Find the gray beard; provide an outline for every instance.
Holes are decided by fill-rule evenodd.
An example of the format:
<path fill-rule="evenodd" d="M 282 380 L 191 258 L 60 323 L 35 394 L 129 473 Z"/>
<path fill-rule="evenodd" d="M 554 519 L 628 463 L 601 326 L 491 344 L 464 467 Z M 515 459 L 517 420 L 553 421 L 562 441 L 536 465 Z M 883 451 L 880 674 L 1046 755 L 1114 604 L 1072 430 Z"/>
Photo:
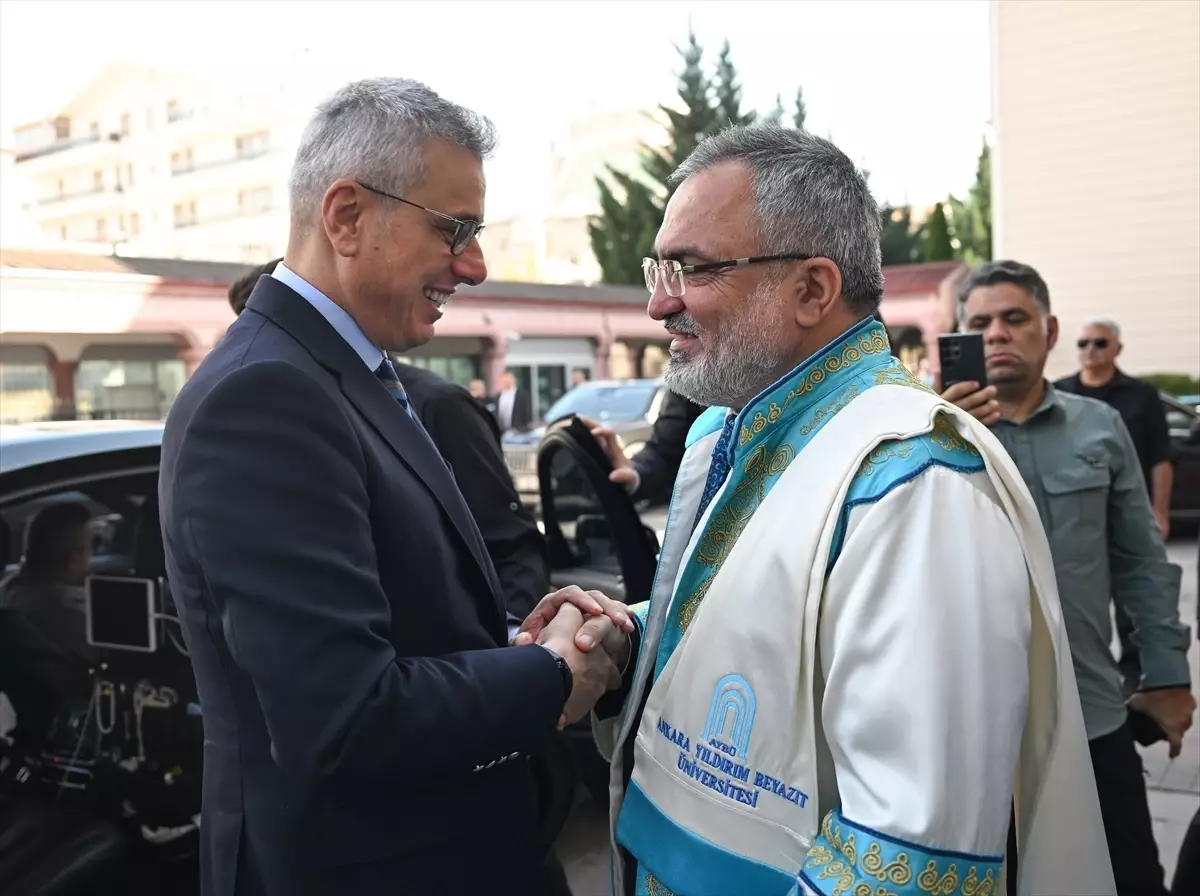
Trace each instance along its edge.
<path fill-rule="evenodd" d="M 739 408 L 778 379 L 787 363 L 786 351 L 763 340 L 773 331 L 769 305 L 757 296 L 752 298 L 747 315 L 723 333 L 715 343 L 710 343 L 697 358 L 680 351 L 671 350 L 669 363 L 663 374 L 666 385 L 673 391 L 701 406 Z"/>

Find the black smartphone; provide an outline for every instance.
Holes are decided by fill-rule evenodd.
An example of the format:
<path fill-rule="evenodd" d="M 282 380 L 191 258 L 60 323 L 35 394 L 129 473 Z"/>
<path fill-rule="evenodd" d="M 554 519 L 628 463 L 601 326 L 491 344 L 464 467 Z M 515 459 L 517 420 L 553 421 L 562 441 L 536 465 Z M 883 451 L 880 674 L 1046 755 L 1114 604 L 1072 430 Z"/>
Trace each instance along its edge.
<path fill-rule="evenodd" d="M 987 376 L 982 333 L 956 333 L 939 335 L 938 347 L 943 391 L 959 382 L 977 382 L 981 389 L 987 385 Z"/>

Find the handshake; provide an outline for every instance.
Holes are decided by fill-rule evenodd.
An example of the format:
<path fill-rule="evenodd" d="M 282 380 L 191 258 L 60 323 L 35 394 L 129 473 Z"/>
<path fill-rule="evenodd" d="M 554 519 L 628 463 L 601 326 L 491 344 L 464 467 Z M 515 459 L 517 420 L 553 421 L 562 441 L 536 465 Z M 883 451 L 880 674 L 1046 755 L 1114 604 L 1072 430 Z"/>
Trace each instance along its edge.
<path fill-rule="evenodd" d="M 537 643 L 552 650 L 566 661 L 573 675 L 572 690 L 557 724 L 560 729 L 585 717 L 606 691 L 618 688 L 630 657 L 630 634 L 634 629 L 634 624 L 624 605 L 607 597 L 599 591 L 585 591 L 576 586 L 569 586 L 545 597 L 523 622 L 512 643 L 515 647 Z"/>

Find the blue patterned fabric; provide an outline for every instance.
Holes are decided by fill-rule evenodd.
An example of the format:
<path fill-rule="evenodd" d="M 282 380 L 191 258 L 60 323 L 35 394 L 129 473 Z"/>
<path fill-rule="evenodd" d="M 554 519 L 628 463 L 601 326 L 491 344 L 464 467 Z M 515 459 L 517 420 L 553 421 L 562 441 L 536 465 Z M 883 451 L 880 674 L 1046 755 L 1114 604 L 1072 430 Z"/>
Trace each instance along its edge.
<path fill-rule="evenodd" d="M 729 413 L 713 453 L 707 480 L 693 525 L 693 530 L 699 523 L 708 505 L 724 483 L 731 469 L 730 444 L 733 435 L 736 416 Z"/>
<path fill-rule="evenodd" d="M 390 359 L 385 357 L 376 370 L 375 374 L 405 411 L 408 416 L 434 447 L 440 457 L 441 455 L 435 444 L 413 409 L 407 394 Z M 453 474 L 453 469 L 448 461 L 442 458 L 447 467 Z"/>
<path fill-rule="evenodd" d="M 804 865 L 797 876 L 800 883 L 813 892 L 825 896 L 884 893 L 890 896 L 918 896 L 923 893 L 944 896 L 992 896 L 996 894 L 1003 856 L 974 855 L 936 849 L 898 839 L 853 822 L 834 810 L 826 815 L 819 835 L 813 842 Z"/>

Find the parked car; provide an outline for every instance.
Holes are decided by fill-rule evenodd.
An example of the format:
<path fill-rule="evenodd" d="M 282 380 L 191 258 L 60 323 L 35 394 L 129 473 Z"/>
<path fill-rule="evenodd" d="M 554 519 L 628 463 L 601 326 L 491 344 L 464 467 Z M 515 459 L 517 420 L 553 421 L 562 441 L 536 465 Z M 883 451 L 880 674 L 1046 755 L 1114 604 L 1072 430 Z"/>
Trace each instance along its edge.
<path fill-rule="evenodd" d="M 1171 517 L 1173 526 L 1177 524 L 1193 526 L 1200 521 L 1200 412 L 1179 398 L 1160 392 L 1160 397 L 1167 420 L 1172 449 L 1172 458 L 1175 466 L 1171 502 Z"/>
<path fill-rule="evenodd" d="M 102 649 L 100 660 L 68 682 L 78 690 L 67 693 L 41 680 L 39 653 L 17 639 L 14 610 L 0 607 L 0 691 L 15 710 L 16 729 L 4 700 L 0 700 L 0 824 L 5 846 L 0 852 L 0 876 L 5 894 L 111 893 L 184 896 L 198 891 L 198 839 L 203 743 L 201 709 L 171 600 L 159 523 L 157 492 L 163 425 L 107 421 L 0 426 L 0 570 L 15 571 L 29 518 L 47 503 L 69 500 L 85 502 L 99 523 L 92 573 L 152 581 L 157 645 L 147 653 Z M 549 427 L 533 455 L 554 586 L 577 584 L 631 603 L 648 599 L 657 560 L 658 542 L 655 532 L 642 524 L 625 491 L 606 480 L 611 468 L 598 444 L 573 417 Z M 566 729 L 579 776 L 596 799 L 606 799 L 609 768 L 595 749 L 586 722 Z M 133 695 L 155 695 L 138 712 Z"/>
<path fill-rule="evenodd" d="M 661 379 L 587 381 L 570 390 L 551 406 L 544 416 L 544 424 L 522 433 L 507 433 L 504 438 L 504 456 L 522 501 L 531 506 L 538 505 L 539 487 L 536 466 L 537 450 L 549 426 L 572 415 L 587 418 L 612 428 L 621 439 L 626 455 L 631 457 L 642 448 L 649 437 L 667 391 Z"/>

